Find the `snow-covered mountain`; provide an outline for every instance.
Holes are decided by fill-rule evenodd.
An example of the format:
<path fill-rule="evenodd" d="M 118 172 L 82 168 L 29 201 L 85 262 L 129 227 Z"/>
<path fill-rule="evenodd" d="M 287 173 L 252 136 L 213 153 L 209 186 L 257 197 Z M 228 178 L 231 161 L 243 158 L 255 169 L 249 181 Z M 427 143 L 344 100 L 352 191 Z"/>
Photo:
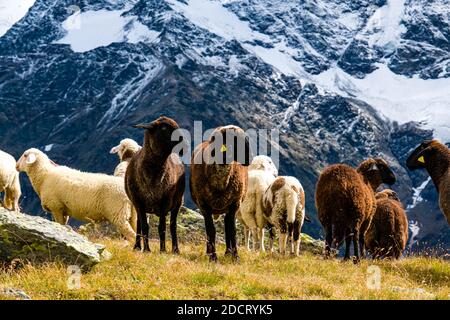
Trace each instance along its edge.
<path fill-rule="evenodd" d="M 205 128 L 233 122 L 245 128 L 281 128 L 281 173 L 298 176 L 306 187 L 309 212 L 314 212 L 313 194 L 317 176 L 326 164 L 339 162 L 356 163 L 369 156 L 382 156 L 392 163 L 399 178 L 397 188 L 409 210 L 409 217 L 413 222 L 417 240 L 431 244 L 442 243 L 444 252 L 450 247 L 450 231 L 437 207 L 436 194 L 425 173 L 410 174 L 403 166 L 408 153 L 424 139 L 434 137 L 450 143 L 450 2 L 446 0 L 314 0 L 79 0 L 23 0 L 15 2 L 0 0 L 0 133 L 3 137 L 0 147 L 18 155 L 27 147 L 36 146 L 46 150 L 57 161 L 90 171 L 111 171 L 116 160 L 106 152 L 121 138 L 127 136 L 140 139 L 141 134 L 129 126 L 135 122 L 153 119 L 161 114 L 172 116 L 184 127 L 191 129 L 195 120 L 202 120 Z M 36 197 L 27 188 L 25 206 L 36 207 Z M 317 236 L 322 229 L 316 221 L 306 229 Z"/>

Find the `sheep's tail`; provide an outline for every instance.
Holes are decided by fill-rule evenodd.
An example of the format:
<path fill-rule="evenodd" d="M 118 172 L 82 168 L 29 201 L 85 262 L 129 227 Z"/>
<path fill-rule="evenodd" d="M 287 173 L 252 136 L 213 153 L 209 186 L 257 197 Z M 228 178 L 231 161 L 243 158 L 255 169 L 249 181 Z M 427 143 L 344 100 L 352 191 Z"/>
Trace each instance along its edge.
<path fill-rule="evenodd" d="M 294 222 L 296 218 L 297 210 L 299 204 L 299 200 L 298 195 L 295 191 L 290 188 L 284 191 L 285 195 L 284 194 L 285 199 L 287 215 L 287 221 L 288 223 L 292 223 Z"/>

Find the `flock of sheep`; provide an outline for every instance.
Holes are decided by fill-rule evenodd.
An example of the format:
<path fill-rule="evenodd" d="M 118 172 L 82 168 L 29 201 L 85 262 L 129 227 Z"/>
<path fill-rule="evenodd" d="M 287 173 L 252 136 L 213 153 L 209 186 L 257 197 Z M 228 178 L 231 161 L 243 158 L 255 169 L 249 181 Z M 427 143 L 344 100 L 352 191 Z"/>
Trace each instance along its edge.
<path fill-rule="evenodd" d="M 180 141 L 172 141 L 172 134 L 180 127 L 173 119 L 161 117 L 152 122 L 134 126 L 145 130 L 143 148 L 132 139 L 125 139 L 110 151 L 119 155 L 120 162 L 113 175 L 83 172 L 56 164 L 38 149 L 28 149 L 17 161 L 10 155 L 0 150 L 0 191 L 5 193 L 3 207 L 18 212 L 20 195 L 19 172 L 26 172 L 44 210 L 51 213 L 58 223 L 67 224 L 69 217 L 88 222 L 110 221 L 137 250 L 150 251 L 147 213 L 159 216 L 160 251 L 166 251 L 166 217 L 170 211 L 170 228 L 173 253 L 179 253 L 177 233 L 177 215 L 182 205 L 185 188 L 185 167 L 180 158 L 173 150 Z M 236 233 L 236 218 L 244 225 L 246 248 L 265 251 L 264 230 L 269 228 L 269 250 L 272 251 L 276 233 L 279 232 L 279 253 L 300 255 L 300 234 L 304 221 L 308 220 L 305 209 L 305 192 L 300 182 L 294 177 L 278 176 L 278 170 L 268 156 L 252 156 L 249 140 L 242 129 L 235 125 L 216 128 L 208 140 L 199 145 L 193 152 L 190 167 L 190 189 L 192 198 L 204 217 L 207 237 L 207 253 L 211 261 L 217 261 L 215 245 L 216 234 L 214 219 L 225 214 L 226 255 L 238 260 Z M 365 256 L 366 248 L 374 258 L 399 258 L 406 247 L 408 235 L 408 225 L 405 211 L 395 192 L 389 189 L 376 193 L 381 184 L 394 184 L 397 178 L 383 159 L 369 159 L 362 162 L 356 169 L 343 164 L 328 166 L 320 175 L 315 194 L 318 217 L 324 229 L 326 246 L 324 255 L 328 257 L 345 242 L 345 259 L 351 259 L 350 250 L 352 243 L 354 262 Z M 422 143 L 409 157 L 407 165 L 410 170 L 425 168 L 429 173 L 440 195 L 440 206 L 450 224 L 450 150 L 444 145 L 434 140 Z M 238 154 L 236 145 L 244 146 L 244 157 Z"/>

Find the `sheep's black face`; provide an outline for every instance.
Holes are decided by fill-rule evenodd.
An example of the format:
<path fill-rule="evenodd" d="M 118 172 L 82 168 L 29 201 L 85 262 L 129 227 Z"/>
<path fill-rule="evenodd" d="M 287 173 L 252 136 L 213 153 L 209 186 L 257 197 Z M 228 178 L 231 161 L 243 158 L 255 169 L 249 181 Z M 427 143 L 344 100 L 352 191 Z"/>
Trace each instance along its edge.
<path fill-rule="evenodd" d="M 169 154 L 173 151 L 175 147 L 179 145 L 183 141 L 173 139 L 174 132 L 180 128 L 177 123 L 173 119 L 163 116 L 150 123 L 136 125 L 133 127 L 145 129 L 148 136 L 146 143 L 150 144 L 151 148 L 157 150 L 162 153 Z"/>
<path fill-rule="evenodd" d="M 426 141 L 421 144 L 421 145 L 417 147 L 409 157 L 406 162 L 408 169 L 413 171 L 414 170 L 425 168 L 430 156 L 431 156 L 432 151 L 432 147 L 433 141 Z"/>
<path fill-rule="evenodd" d="M 376 163 L 377 166 L 380 172 L 383 184 L 384 183 L 390 185 L 392 185 L 396 183 L 396 177 L 394 173 L 390 168 L 386 161 L 382 159 L 375 159 Z"/>
<path fill-rule="evenodd" d="M 250 145 L 249 139 L 243 130 L 237 127 L 228 128 L 224 127 L 214 132 L 210 140 L 213 148 L 212 155 L 215 159 L 215 163 L 220 164 L 230 164 L 233 162 L 237 162 L 245 166 L 249 166 L 253 158 L 252 151 Z"/>

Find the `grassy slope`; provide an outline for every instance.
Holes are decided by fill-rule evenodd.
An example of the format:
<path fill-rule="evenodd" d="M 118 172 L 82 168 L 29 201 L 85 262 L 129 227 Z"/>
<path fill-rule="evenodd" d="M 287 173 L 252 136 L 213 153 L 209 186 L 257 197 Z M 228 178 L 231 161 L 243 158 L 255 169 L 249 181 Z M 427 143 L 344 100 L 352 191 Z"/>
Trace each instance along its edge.
<path fill-rule="evenodd" d="M 261 255 L 240 250 L 241 262 L 236 264 L 223 257 L 224 246 L 219 247 L 219 264 L 210 264 L 206 256 L 204 245 L 185 244 L 181 246 L 182 254 L 178 256 L 156 252 L 157 243 L 152 242 L 153 253 L 146 254 L 134 252 L 122 240 L 101 240 L 113 255 L 112 259 L 98 265 L 89 273 L 82 276 L 80 290 L 67 290 L 67 272 L 64 266 L 56 264 L 50 264 L 40 267 L 29 265 L 18 271 L 0 271 L 0 286 L 22 289 L 34 299 L 224 299 L 450 299 L 450 264 L 442 260 L 410 257 L 396 262 L 383 261 L 379 262 L 365 261 L 356 266 L 351 263 L 344 263 L 339 260 L 325 260 L 308 252 L 297 258 L 266 254 Z M 366 284 L 368 274 L 366 269 L 373 263 L 382 269 L 382 281 L 380 290 L 368 290 Z"/>

